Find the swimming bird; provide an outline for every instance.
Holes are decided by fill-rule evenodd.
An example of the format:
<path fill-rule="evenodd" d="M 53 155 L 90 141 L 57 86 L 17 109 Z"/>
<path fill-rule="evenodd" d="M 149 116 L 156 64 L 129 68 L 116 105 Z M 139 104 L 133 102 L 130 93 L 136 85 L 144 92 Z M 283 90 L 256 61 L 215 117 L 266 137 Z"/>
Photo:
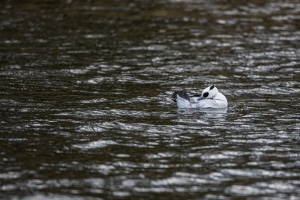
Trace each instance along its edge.
<path fill-rule="evenodd" d="M 182 91 L 176 91 L 172 94 L 171 99 L 177 104 L 178 108 L 182 109 L 197 108 L 227 108 L 228 104 L 226 97 L 221 93 L 218 90 L 215 86 L 216 85 L 212 85 L 204 89 L 200 95 L 196 95 L 189 97 L 186 92 Z"/>

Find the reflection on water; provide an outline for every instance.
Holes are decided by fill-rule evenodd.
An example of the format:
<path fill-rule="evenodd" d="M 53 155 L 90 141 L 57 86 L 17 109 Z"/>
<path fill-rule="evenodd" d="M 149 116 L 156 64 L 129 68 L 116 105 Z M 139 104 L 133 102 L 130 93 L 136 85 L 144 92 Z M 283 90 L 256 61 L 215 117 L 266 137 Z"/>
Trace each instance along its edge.
<path fill-rule="evenodd" d="M 0 45 L 0 100 L 1 110 L 0 125 L 1 165 L 0 169 L 1 189 L 0 197 L 4 199 L 71 199 L 166 198 L 203 199 L 258 198 L 299 199 L 300 176 L 299 73 L 300 5 L 294 0 L 282 1 L 149 1 L 121 1 L 93 2 L 61 1 L 23 2 L 7 1 L 0 6 Z M 216 84 L 228 99 L 229 107 L 225 110 L 179 110 L 168 98 L 175 89 L 198 93 L 211 84 Z"/>
<path fill-rule="evenodd" d="M 218 120 L 222 119 L 226 117 L 226 114 L 228 110 L 228 108 L 213 109 L 209 109 L 207 108 L 205 109 L 178 109 L 178 116 L 182 118 L 193 119 L 193 118 L 198 116 L 199 119 L 200 117 L 200 116 L 206 119 L 207 120 L 213 119 Z"/>

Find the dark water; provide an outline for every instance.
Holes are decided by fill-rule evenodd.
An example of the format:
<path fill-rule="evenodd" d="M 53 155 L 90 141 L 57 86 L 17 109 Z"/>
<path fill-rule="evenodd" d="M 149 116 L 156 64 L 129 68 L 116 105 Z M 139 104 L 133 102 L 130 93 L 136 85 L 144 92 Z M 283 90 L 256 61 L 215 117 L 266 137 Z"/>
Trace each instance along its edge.
<path fill-rule="evenodd" d="M 297 0 L 275 1 L 200 0 L 120 1 L 7 1 L 1 2 L 0 11 L 0 146 L 0 199 L 215 199 L 300 199 L 300 83 L 300 5 Z M 229 107 L 227 111 L 209 110 L 180 111 L 167 97 L 171 95 L 173 90 L 185 89 L 191 93 L 199 92 L 210 84 L 215 84 L 228 99 Z"/>

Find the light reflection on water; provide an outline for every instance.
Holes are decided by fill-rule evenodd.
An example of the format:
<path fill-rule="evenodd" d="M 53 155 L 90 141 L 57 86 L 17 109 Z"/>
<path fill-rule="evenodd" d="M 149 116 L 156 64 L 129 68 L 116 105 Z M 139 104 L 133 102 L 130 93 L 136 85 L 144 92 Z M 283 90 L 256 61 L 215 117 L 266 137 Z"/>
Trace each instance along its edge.
<path fill-rule="evenodd" d="M 253 198 L 295 199 L 300 196 L 299 189 L 300 167 L 299 82 L 299 32 L 297 24 L 299 19 L 299 4 L 295 1 L 278 2 L 270 0 L 265 2 L 225 1 L 157 1 L 147 2 L 133 1 L 87 2 L 25 3 L 7 2 L 1 5 L 0 73 L 1 137 L 0 197 L 4 199 L 71 199 L 161 198 L 208 199 Z M 191 94 L 198 93 L 212 82 L 227 96 L 229 107 L 225 110 L 178 110 L 169 98 L 173 90 L 186 90 Z"/>

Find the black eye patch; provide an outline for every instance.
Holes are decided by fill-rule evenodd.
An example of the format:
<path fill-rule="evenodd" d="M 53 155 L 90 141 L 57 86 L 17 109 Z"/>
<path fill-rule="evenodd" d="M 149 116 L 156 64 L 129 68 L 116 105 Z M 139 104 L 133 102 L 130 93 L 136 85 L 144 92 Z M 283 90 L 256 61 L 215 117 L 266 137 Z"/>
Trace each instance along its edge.
<path fill-rule="evenodd" d="M 213 84 L 210 88 L 211 91 L 215 86 Z"/>
<path fill-rule="evenodd" d="M 203 95 L 204 99 L 205 98 L 210 94 L 207 92 L 205 92 Z"/>

